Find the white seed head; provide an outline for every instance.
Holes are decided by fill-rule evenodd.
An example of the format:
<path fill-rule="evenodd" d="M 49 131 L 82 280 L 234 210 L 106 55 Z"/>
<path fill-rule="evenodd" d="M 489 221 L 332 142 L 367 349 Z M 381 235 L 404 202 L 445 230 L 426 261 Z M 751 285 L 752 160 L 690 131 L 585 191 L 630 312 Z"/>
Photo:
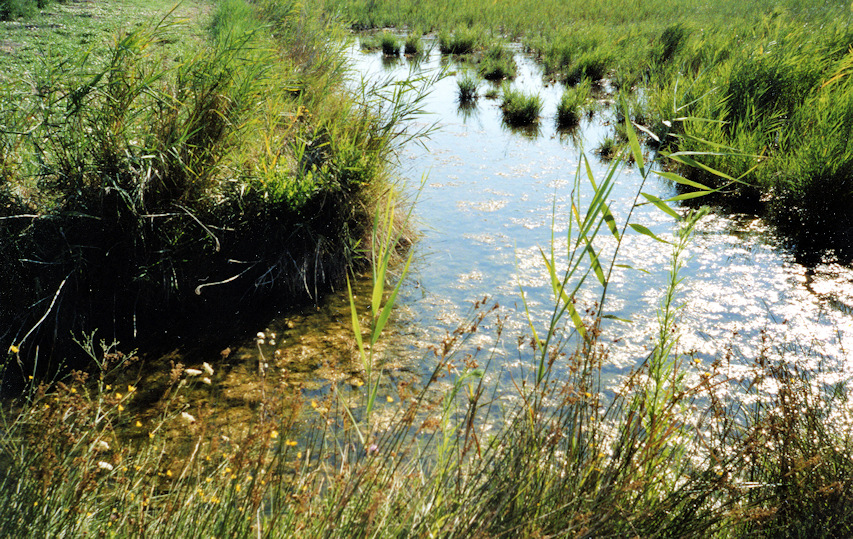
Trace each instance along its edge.
<path fill-rule="evenodd" d="M 204 371 L 208 376 L 212 376 L 214 374 L 214 370 L 210 364 L 206 362 L 202 363 L 202 367 Z"/>
<path fill-rule="evenodd" d="M 109 450 L 110 446 L 109 445 L 106 441 L 100 440 L 94 444 L 94 448 L 100 451 L 105 451 Z"/>
<path fill-rule="evenodd" d="M 197 420 L 190 414 L 186 412 L 181 412 L 181 419 L 189 423 L 193 423 Z"/>
<path fill-rule="evenodd" d="M 107 471 L 111 471 L 115 468 L 110 463 L 103 461 L 99 461 L 97 464 L 100 469 L 109 470 Z"/>
<path fill-rule="evenodd" d="M 211 385 L 212 383 L 211 379 L 208 377 L 204 377 L 202 380 L 203 383 L 207 385 Z"/>
<path fill-rule="evenodd" d="M 201 370 L 191 368 L 187 368 L 186 370 L 185 368 L 185 373 L 189 376 L 198 376 L 202 374 Z"/>

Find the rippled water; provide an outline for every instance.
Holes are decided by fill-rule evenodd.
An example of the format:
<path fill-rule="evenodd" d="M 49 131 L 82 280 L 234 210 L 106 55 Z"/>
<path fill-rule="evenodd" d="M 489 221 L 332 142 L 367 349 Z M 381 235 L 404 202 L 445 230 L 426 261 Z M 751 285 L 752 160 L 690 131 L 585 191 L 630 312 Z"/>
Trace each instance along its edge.
<path fill-rule="evenodd" d="M 472 344 L 494 352 L 498 364 L 493 373 L 513 376 L 526 354 L 517 344 L 517 336 L 530 334 L 519 290 L 523 288 L 533 319 L 542 328 L 552 308 L 551 288 L 539 251 L 548 247 L 552 232 L 563 244 L 568 224 L 571 191 L 581 152 L 585 150 L 599 179 L 607 168 L 591 152 L 609 132 L 607 110 L 584 122 L 573 137 L 558 134 L 553 121 L 562 88 L 558 85 L 543 86 L 538 66 L 519 53 L 519 75 L 513 84 L 542 95 L 545 105 L 538 133 L 512 131 L 503 125 L 498 101 L 481 97 L 474 109 L 460 109 L 456 100 L 456 76 L 448 76 L 436 83 L 426 102 L 427 119 L 439 125 L 424 148 L 412 145 L 402 154 L 400 172 L 408 189 L 415 190 L 424 174 L 428 175 L 415 211 L 421 235 L 415 247 L 415 261 L 401 299 L 392 352 L 392 371 L 415 373 L 430 366 L 428 347 L 465 320 L 473 303 L 487 295 L 498 304 L 505 319 L 503 342 L 494 343 L 494 323 L 472 335 Z M 830 262 L 807 268 L 799 264 L 763 222 L 750 216 L 710 214 L 699 223 L 682 275 L 685 279 L 681 299 L 685 304 L 680 323 L 682 351 L 691 351 L 703 364 L 716 358 L 730 358 L 732 373 L 767 346 L 772 354 L 783 354 L 783 345 L 797 345 L 796 361 L 816 363 L 820 359 L 845 378 L 853 369 L 846 360 L 853 345 L 853 270 Z M 313 391 L 320 391 L 332 381 L 352 381 L 359 369 L 353 358 L 347 301 L 342 296 L 330 298 L 320 313 L 310 311 L 273 322 L 267 330 L 280 336 L 275 347 L 265 343 L 263 360 L 258 358 L 256 342 L 248 340 L 240 350 L 247 365 L 269 360 L 280 372 L 295 374 Z M 620 374 L 641 362 L 650 350 L 657 319 L 657 308 L 666 283 L 671 248 L 646 236 L 630 233 L 622 246 L 620 263 L 639 268 L 614 273 L 605 311 L 633 322 L 607 322 L 604 333 L 611 350 L 607 373 Z M 414 67 L 409 60 L 387 61 L 379 54 L 352 50 L 355 72 L 367 78 L 406 78 Z M 626 165 L 620 172 L 610 205 L 619 223 L 629 210 L 641 179 L 636 169 Z M 673 238 L 673 220 L 655 208 L 643 207 L 632 218 L 665 239 Z M 671 185 L 650 179 L 644 190 L 662 198 L 673 194 Z M 428 71 L 442 68 L 436 51 L 417 65 Z M 589 290 L 581 299 L 590 305 L 599 292 Z"/>

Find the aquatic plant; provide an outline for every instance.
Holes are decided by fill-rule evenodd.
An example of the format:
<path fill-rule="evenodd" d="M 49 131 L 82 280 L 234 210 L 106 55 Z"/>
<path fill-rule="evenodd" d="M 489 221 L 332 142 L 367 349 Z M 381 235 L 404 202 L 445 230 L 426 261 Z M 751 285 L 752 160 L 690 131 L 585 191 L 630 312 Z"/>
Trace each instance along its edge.
<path fill-rule="evenodd" d="M 460 103 L 465 103 L 470 102 L 477 98 L 478 94 L 478 84 L 477 79 L 467 72 L 460 77 L 457 77 L 458 99 Z"/>
<path fill-rule="evenodd" d="M 419 55 L 424 52 L 422 39 L 420 33 L 415 30 L 411 30 L 405 38 L 404 47 L 404 55 Z"/>
<path fill-rule="evenodd" d="M 511 88 L 508 84 L 504 84 L 501 89 L 502 100 L 501 107 L 503 114 L 503 119 L 509 126 L 520 126 L 531 125 L 538 122 L 541 112 L 543 104 L 541 99 L 538 94 L 529 94 L 519 90 Z"/>
<path fill-rule="evenodd" d="M 563 93 L 557 106 L 556 123 L 559 128 L 564 129 L 576 126 L 579 122 L 591 94 L 591 83 L 587 78 L 574 87 L 566 88 Z"/>
<path fill-rule="evenodd" d="M 595 150 L 595 153 L 603 160 L 608 161 L 614 159 L 623 148 L 625 146 L 612 136 L 606 136 Z"/>
<path fill-rule="evenodd" d="M 387 32 L 383 32 L 380 38 L 380 47 L 385 56 L 398 56 L 401 50 L 401 46 L 397 38 L 392 34 Z"/>
<path fill-rule="evenodd" d="M 483 78 L 490 81 L 498 81 L 515 78 L 517 70 L 516 64 L 512 53 L 506 49 L 499 42 L 491 46 L 486 52 L 478 67 L 478 71 Z"/>
<path fill-rule="evenodd" d="M 451 31 L 442 30 L 438 36 L 439 50 L 442 54 L 465 55 L 474 52 L 480 40 L 481 31 L 465 26 L 460 26 Z"/>

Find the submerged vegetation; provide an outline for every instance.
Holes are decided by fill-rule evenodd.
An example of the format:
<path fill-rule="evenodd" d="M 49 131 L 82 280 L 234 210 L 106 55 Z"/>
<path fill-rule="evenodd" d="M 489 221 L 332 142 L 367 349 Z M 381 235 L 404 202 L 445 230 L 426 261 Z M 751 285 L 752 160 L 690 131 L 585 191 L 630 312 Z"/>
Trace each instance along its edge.
<path fill-rule="evenodd" d="M 151 338 L 181 318 L 218 319 L 223 311 L 303 302 L 342 282 L 347 269 L 363 256 L 358 247 L 370 227 L 372 207 L 387 188 L 387 168 L 400 144 L 414 136 L 401 121 L 416 113 L 420 91 L 414 84 L 346 90 L 341 37 L 336 27 L 299 3 L 218 1 L 202 30 L 163 13 L 118 35 L 112 44 L 62 57 L 47 56 L 35 69 L 4 79 L 0 117 L 0 275 L 0 345 L 19 349 L 21 357 L 52 356 L 51 348 L 68 342 L 69 335 L 96 328 L 129 342 L 135 337 Z"/>

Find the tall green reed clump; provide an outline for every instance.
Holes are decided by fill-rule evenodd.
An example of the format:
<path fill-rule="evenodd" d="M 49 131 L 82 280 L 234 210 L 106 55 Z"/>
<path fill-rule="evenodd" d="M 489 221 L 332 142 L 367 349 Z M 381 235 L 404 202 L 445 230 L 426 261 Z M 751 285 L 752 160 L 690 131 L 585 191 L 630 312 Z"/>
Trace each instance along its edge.
<path fill-rule="evenodd" d="M 415 135 L 401 122 L 417 112 L 422 89 L 414 82 L 361 87 L 357 95 L 346 89 L 342 48 L 331 25 L 301 4 L 251 4 L 232 0 L 217 5 L 205 40 L 179 44 L 185 31 L 166 17 L 119 36 L 106 58 L 87 54 L 46 65 L 33 84 L 40 93 L 17 100 L 17 106 L 3 110 L 3 124 L 11 127 L 3 133 L 3 193 L 2 264 L 9 288 L 0 337 L 4 347 L 15 345 L 29 358 L 41 340 L 98 327 L 127 338 L 148 334 L 173 316 L 189 317 L 276 295 L 292 302 L 308 300 L 345 277 L 347 267 L 360 257 L 358 246 L 372 223 L 372 205 L 383 196 L 386 168 L 397 148 Z"/>
<path fill-rule="evenodd" d="M 395 221 L 393 205 L 378 213 L 373 244 L 375 265 L 369 310 L 353 313 L 353 325 L 366 383 L 352 394 L 337 383 L 325 398 L 284 395 L 281 402 L 265 401 L 255 419 L 225 433 L 207 430 L 203 408 L 191 409 L 181 399 L 185 391 L 214 391 L 219 379 L 211 365 L 173 366 L 159 410 L 145 415 L 135 404 L 151 389 L 116 378 L 122 358 L 111 345 L 95 353 L 91 337 L 83 343 L 99 366 L 97 380 L 75 379 L 35 390 L 17 410 L 4 409 L 0 456 L 4 464 L 0 480 L 0 530 L 18 537 L 68 532 L 142 537 L 154 534 L 296 536 L 394 536 L 541 535 L 693 537 L 816 533 L 816 514 L 827 535 L 848 535 L 852 446 L 845 427 L 828 420 L 851 413 L 844 384 L 814 385 L 807 374 L 759 356 L 744 388 L 761 399 L 727 402 L 718 389 L 735 384 L 713 366 L 701 368 L 678 348 L 681 274 L 690 234 L 702 212 L 679 212 L 663 200 L 643 191 L 650 174 L 690 183 L 671 172 L 656 171 L 644 159 L 633 127 L 625 129 L 641 181 L 632 209 L 617 218 L 608 203 L 620 166 L 616 161 L 598 178 L 584 158 L 575 177 L 565 244 L 554 235 L 541 256 L 554 296 L 549 318 L 542 327 L 530 316 L 529 336 L 518 339 L 523 368 L 506 398 L 484 382 L 494 352 L 466 353 L 465 342 L 493 312 L 478 301 L 469 320 L 432 347 L 436 367 L 422 384 L 401 384 L 382 370 L 380 336 L 386 329 L 400 283 L 388 293 L 385 282 L 397 235 L 387 227 Z M 670 244 L 669 277 L 660 300 L 657 334 L 646 360 L 613 389 L 602 384 L 601 371 L 606 362 L 607 300 L 619 253 L 636 234 Z M 676 233 L 661 238 L 635 220 L 635 208 L 650 203 L 677 221 Z M 598 298 L 584 315 L 580 291 L 589 289 Z M 284 402 L 294 399 L 307 411 L 299 422 Z"/>
<path fill-rule="evenodd" d="M 414 29 L 409 32 L 404 41 L 404 54 L 406 55 L 415 56 L 424 53 L 424 46 L 422 41 L 420 31 Z"/>
<path fill-rule="evenodd" d="M 490 81 L 499 81 L 507 79 L 515 79 L 517 68 L 513 53 L 500 43 L 495 43 L 486 51 L 478 67 L 478 71 L 483 78 Z"/>
<path fill-rule="evenodd" d="M 587 78 L 572 88 L 565 89 L 557 106 L 556 121 L 558 128 L 566 129 L 577 126 L 590 98 L 591 92 L 591 83 Z"/>
<path fill-rule="evenodd" d="M 441 54 L 462 55 L 473 53 L 482 39 L 483 30 L 464 26 L 458 26 L 452 31 L 443 30 L 438 34 L 439 50 Z"/>
<path fill-rule="evenodd" d="M 478 82 L 476 78 L 469 73 L 466 73 L 457 78 L 458 98 L 459 102 L 463 104 L 465 103 L 469 103 L 476 99 L 478 94 Z"/>
<path fill-rule="evenodd" d="M 387 32 L 382 34 L 380 41 L 380 46 L 384 55 L 387 56 L 399 56 L 401 46 L 397 37 Z"/>
<path fill-rule="evenodd" d="M 537 123 L 539 119 L 543 105 L 542 101 L 538 94 L 529 94 L 517 89 L 513 89 L 506 82 L 501 89 L 502 97 L 501 107 L 503 114 L 503 119 L 505 123 L 511 126 L 528 126 Z"/>

